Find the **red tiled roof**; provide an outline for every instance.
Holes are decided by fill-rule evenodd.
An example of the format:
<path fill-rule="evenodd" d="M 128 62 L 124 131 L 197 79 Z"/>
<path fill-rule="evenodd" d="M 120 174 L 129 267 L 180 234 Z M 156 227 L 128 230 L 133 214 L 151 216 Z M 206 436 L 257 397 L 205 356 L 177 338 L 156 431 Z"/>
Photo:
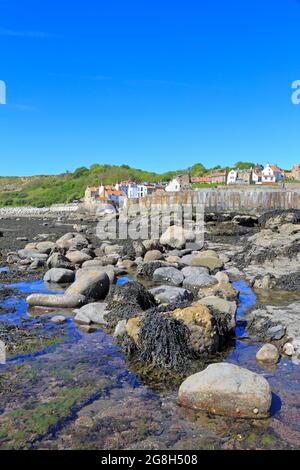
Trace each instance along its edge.
<path fill-rule="evenodd" d="M 273 165 L 270 165 L 270 168 L 274 171 L 272 172 L 276 172 L 283 173 L 282 170 L 280 170 L 277 166 Z"/>

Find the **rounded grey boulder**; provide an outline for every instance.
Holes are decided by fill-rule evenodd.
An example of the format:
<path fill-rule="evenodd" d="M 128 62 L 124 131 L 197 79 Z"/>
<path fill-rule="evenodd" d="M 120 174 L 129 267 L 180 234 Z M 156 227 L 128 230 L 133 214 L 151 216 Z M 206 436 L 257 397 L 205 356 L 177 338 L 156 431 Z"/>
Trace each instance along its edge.
<path fill-rule="evenodd" d="M 265 418 L 269 416 L 271 406 L 272 396 L 269 384 L 264 377 L 246 369 L 241 368 L 233 364 L 225 363 L 217 363 L 209 366 L 203 371 L 188 377 L 180 386 L 178 398 L 179 403 L 190 408 L 227 416 L 245 418 Z"/>
<path fill-rule="evenodd" d="M 46 273 L 44 277 L 44 282 L 57 283 L 67 284 L 73 282 L 75 278 L 75 274 L 74 271 L 66 269 L 60 268 L 53 268 L 46 272 Z"/>
<path fill-rule="evenodd" d="M 183 282 L 184 278 L 183 274 L 180 271 L 173 267 L 162 267 L 155 270 L 153 276 L 153 280 L 156 282 L 165 282 L 171 285 L 176 286 L 181 286 Z"/>
<path fill-rule="evenodd" d="M 66 295 L 70 296 L 75 295 L 83 295 L 89 299 L 97 300 L 101 300 L 105 298 L 109 291 L 110 285 L 110 281 L 108 276 L 106 273 L 97 271 L 87 271 L 82 273 L 78 279 L 66 290 Z"/>

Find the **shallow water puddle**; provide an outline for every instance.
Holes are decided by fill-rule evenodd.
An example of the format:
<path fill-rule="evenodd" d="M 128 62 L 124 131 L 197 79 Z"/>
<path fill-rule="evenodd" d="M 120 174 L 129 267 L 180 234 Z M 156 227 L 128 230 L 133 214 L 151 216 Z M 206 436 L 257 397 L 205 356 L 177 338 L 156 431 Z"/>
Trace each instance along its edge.
<path fill-rule="evenodd" d="M 16 312 L 0 315 L 0 334 L 5 325 L 33 332 L 33 340 L 46 335 L 37 350 L 13 354 L 9 358 L 6 366 L 0 366 L 0 448 L 45 448 L 55 449 L 82 448 L 101 449 L 144 448 L 148 449 L 273 448 L 299 447 L 300 441 L 300 368 L 292 365 L 288 360 L 284 360 L 272 371 L 263 370 L 256 363 L 255 354 L 260 345 L 251 343 L 245 337 L 245 326 L 240 322 L 238 326 L 236 346 L 228 355 L 226 360 L 264 374 L 271 384 L 274 395 L 273 418 L 264 421 L 234 420 L 195 412 L 176 406 L 177 385 L 172 391 L 154 391 L 143 385 L 137 376 L 128 370 L 123 353 L 112 337 L 101 330 L 89 335 L 82 333 L 70 317 L 64 326 L 53 325 L 47 316 L 30 317 L 24 297 L 32 292 L 49 293 L 49 288 L 41 281 L 29 283 L 20 283 L 6 288 L 14 288 L 17 295 L 8 298 L 0 305 L 5 308 L 15 306 Z M 256 303 L 256 297 L 246 283 L 241 282 L 234 284 L 241 292 L 238 320 L 242 320 L 245 311 Z M 121 278 L 119 282 L 128 282 L 128 278 Z M 11 337 L 17 333 L 12 330 Z"/>

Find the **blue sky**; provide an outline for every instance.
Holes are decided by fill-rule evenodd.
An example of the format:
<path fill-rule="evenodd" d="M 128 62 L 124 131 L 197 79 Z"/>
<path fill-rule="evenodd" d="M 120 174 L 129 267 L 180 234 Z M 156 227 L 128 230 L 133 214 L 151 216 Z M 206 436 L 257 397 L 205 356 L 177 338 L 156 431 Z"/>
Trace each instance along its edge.
<path fill-rule="evenodd" d="M 7 83 L 7 106 L 0 105 L 0 175 L 54 174 L 95 163 L 127 164 L 139 168 L 160 171 L 187 167 L 199 161 L 208 166 L 233 164 L 238 160 L 276 163 L 286 169 L 300 160 L 300 107 L 291 103 L 291 83 L 300 78 L 299 40 L 300 4 L 298 0 L 143 0 L 0 0 L 0 79 Z"/>

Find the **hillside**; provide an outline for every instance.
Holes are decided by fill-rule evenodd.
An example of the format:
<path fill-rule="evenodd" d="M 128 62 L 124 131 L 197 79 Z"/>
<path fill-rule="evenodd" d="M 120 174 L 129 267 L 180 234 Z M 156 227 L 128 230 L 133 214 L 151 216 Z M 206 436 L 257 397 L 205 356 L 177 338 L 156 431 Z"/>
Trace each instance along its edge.
<path fill-rule="evenodd" d="M 75 199 L 79 199 L 84 196 L 84 192 L 87 186 L 94 186 L 102 184 L 113 184 L 123 180 L 132 180 L 138 182 L 148 181 L 149 182 L 168 181 L 176 172 L 169 172 L 165 174 L 158 174 L 137 169 L 133 169 L 126 165 L 119 166 L 103 165 L 94 164 L 89 169 L 84 167 L 78 169 L 73 173 L 66 173 L 55 176 L 12 177 L 0 177 L 0 207 L 7 206 L 29 206 L 42 207 L 57 203 L 68 203 Z"/>
<path fill-rule="evenodd" d="M 125 180 L 129 180 L 137 182 L 153 182 L 168 181 L 177 174 L 183 172 L 189 172 L 191 176 L 201 176 L 209 174 L 210 171 L 222 169 L 220 166 L 209 169 L 205 168 L 201 163 L 197 163 L 190 168 L 167 172 L 160 174 L 132 168 L 127 165 L 116 166 L 103 164 L 94 164 L 89 168 L 83 167 L 79 168 L 72 173 L 69 172 L 54 176 L 10 177 L 0 177 L 0 207 L 9 206 L 26 206 L 43 207 L 58 203 L 67 203 L 83 197 L 87 186 L 96 186 L 101 184 L 113 184 Z M 243 165 L 243 162 L 237 162 L 237 165 Z M 253 163 L 244 163 L 247 167 Z"/>

